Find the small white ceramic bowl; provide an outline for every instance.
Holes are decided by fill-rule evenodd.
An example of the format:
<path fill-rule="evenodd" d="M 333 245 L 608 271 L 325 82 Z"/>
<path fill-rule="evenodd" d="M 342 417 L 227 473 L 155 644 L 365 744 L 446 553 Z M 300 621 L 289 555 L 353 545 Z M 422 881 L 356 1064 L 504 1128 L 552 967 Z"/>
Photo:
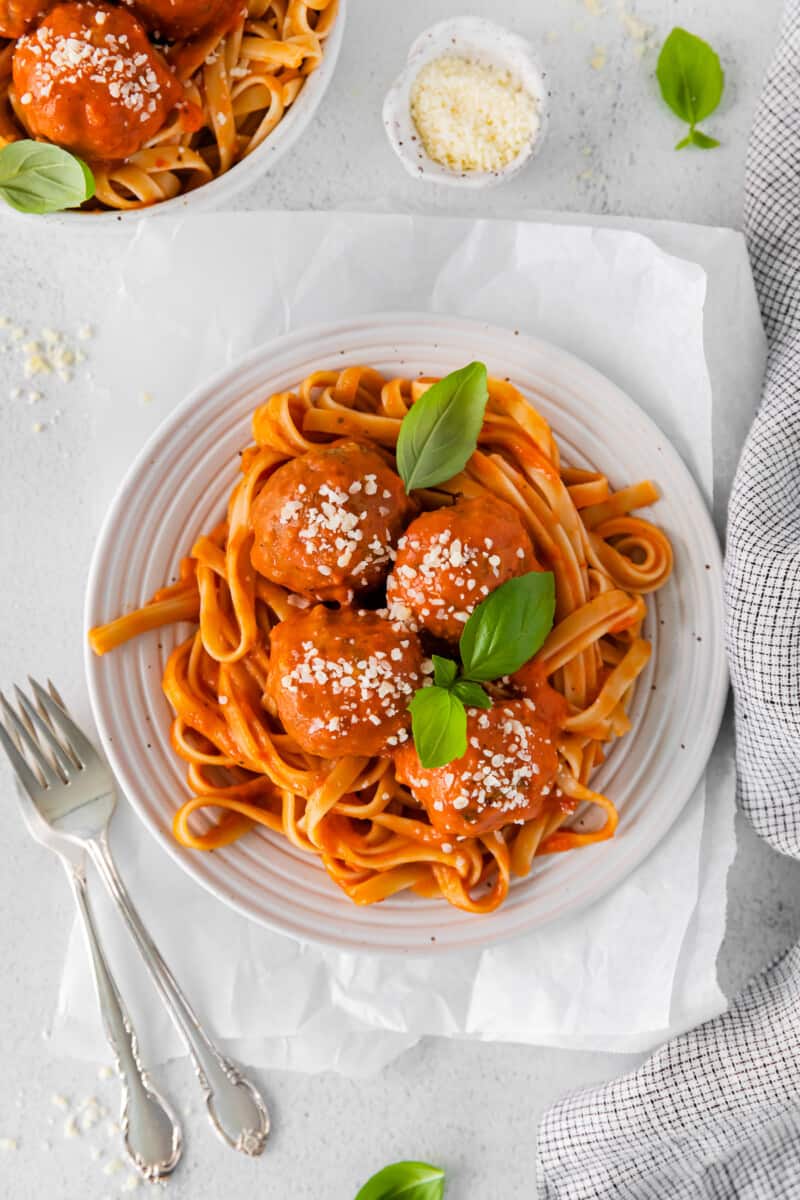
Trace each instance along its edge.
<path fill-rule="evenodd" d="M 416 178 L 460 187 L 477 188 L 494 185 L 513 177 L 538 152 L 546 131 L 548 100 L 545 73 L 540 66 L 529 42 L 520 36 L 486 19 L 466 16 L 439 22 L 423 32 L 411 46 L 406 66 L 387 94 L 383 107 L 383 122 L 391 144 L 407 171 Z M 501 170 L 486 172 L 459 172 L 434 161 L 426 152 L 411 115 L 410 93 L 419 71 L 426 63 L 446 55 L 462 57 L 510 71 L 536 101 L 539 120 L 538 127 L 530 143 Z"/>
<path fill-rule="evenodd" d="M 306 80 L 298 96 L 275 128 L 256 149 L 224 173 L 195 189 L 154 205 L 121 211 L 111 210 L 89 213 L 70 211 L 41 215 L 23 214 L 0 201 L 0 217 L 68 226 L 71 231 L 130 227 L 145 218 L 164 215 L 192 214 L 212 208 L 224 208 L 235 194 L 267 173 L 301 136 L 310 123 L 326 92 L 334 73 L 343 38 L 346 14 L 347 0 L 339 0 L 338 10 L 330 33 L 326 40 L 320 65 Z"/>

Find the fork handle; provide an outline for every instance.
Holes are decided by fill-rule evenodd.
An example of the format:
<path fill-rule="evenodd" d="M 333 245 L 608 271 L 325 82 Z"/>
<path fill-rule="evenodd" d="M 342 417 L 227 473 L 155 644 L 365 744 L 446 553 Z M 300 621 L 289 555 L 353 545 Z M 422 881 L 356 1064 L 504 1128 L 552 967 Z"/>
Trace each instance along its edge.
<path fill-rule="evenodd" d="M 122 1087 L 121 1123 L 126 1151 L 141 1174 L 150 1181 L 165 1177 L 172 1172 L 180 1159 L 182 1148 L 182 1135 L 177 1119 L 166 1102 L 152 1085 L 140 1061 L 136 1035 L 103 952 L 89 902 L 86 877 L 83 867 L 65 862 L 65 866 L 82 920 L 93 969 L 97 996 L 107 1039 L 112 1050 Z"/>
<path fill-rule="evenodd" d="M 258 1090 L 212 1042 L 145 927 L 130 898 L 113 860 L 105 833 L 89 842 L 90 854 L 111 896 L 122 915 L 167 1009 L 190 1054 L 198 1081 L 204 1094 L 208 1116 L 216 1132 L 230 1147 L 252 1156 L 258 1155 L 263 1151 L 270 1126 L 269 1115 L 264 1101 Z"/>

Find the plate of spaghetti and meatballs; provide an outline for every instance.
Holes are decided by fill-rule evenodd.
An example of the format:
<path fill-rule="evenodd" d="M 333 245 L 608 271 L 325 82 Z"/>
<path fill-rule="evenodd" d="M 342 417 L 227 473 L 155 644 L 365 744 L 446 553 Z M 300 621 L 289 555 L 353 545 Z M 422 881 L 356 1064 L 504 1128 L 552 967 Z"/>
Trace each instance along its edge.
<path fill-rule="evenodd" d="M 722 637 L 720 553 L 701 494 L 677 453 L 633 400 L 587 365 L 551 345 L 462 319 L 399 315 L 351 320 L 288 335 L 255 352 L 181 404 L 138 457 L 112 505 L 96 547 L 87 594 L 87 671 L 95 717 L 111 764 L 142 820 L 187 872 L 238 911 L 291 935 L 351 949 L 416 952 L 482 944 L 528 930 L 593 902 L 643 860 L 675 821 L 701 778 L 721 719 L 727 687 Z"/>
<path fill-rule="evenodd" d="M 245 183 L 272 163 L 306 126 L 331 76 L 341 40 L 343 0 L 61 0 L 0 0 L 0 150 L 28 138 L 57 147 L 85 163 L 93 185 L 81 212 L 121 213 L 175 202 L 184 204 L 202 188 L 204 202 L 231 190 L 227 172 L 235 171 L 235 184 Z"/>

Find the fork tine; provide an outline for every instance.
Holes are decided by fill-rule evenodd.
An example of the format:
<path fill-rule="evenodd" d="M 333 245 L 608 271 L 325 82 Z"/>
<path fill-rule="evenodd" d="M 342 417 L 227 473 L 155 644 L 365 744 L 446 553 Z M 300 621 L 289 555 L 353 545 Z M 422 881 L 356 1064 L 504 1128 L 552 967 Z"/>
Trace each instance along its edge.
<path fill-rule="evenodd" d="M 41 785 L 22 754 L 12 740 L 4 725 L 0 722 L 0 743 L 3 747 L 19 780 L 32 799 L 41 791 Z"/>
<path fill-rule="evenodd" d="M 19 687 L 14 685 L 19 708 L 27 720 L 30 732 L 41 740 L 42 736 L 51 748 L 57 767 L 64 777 L 64 782 L 68 781 L 73 765 L 64 750 L 49 723 L 45 722 Z"/>
<path fill-rule="evenodd" d="M 97 753 L 93 745 L 72 720 L 63 706 L 55 701 L 52 696 L 41 687 L 36 680 L 30 679 L 31 685 L 37 698 L 66 740 L 68 746 L 80 766 L 85 766 L 97 757 Z"/>
<path fill-rule="evenodd" d="M 29 674 L 28 680 L 36 698 L 36 710 L 44 723 L 50 730 L 69 763 L 80 769 L 81 764 L 77 756 L 62 734 L 57 730 L 49 713 L 40 699 L 36 690 L 39 686 Z M 48 678 L 48 689 L 49 693 L 55 701 L 62 709 L 66 708 L 65 704 L 52 681 Z"/>
<path fill-rule="evenodd" d="M 8 729 L 9 725 L 16 736 L 18 746 L 25 747 L 45 781 L 45 785 L 51 787 L 57 786 L 62 782 L 39 744 L 29 732 L 24 723 L 7 701 L 4 695 L 0 692 L 0 705 L 5 716 Z"/>
<path fill-rule="evenodd" d="M 48 676 L 47 684 L 49 693 L 59 706 L 65 711 L 67 711 L 67 706 L 51 679 Z M 32 684 L 34 682 L 29 675 L 29 680 Z"/>

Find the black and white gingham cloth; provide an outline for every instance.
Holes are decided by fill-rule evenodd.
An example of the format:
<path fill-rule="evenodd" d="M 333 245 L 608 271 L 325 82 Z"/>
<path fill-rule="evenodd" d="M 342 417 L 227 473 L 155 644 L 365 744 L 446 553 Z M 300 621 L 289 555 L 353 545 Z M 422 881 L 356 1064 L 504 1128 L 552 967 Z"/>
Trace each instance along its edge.
<path fill-rule="evenodd" d="M 778 49 L 767 78 L 753 130 L 747 167 L 745 225 L 770 350 L 762 403 L 743 452 L 730 501 L 726 568 L 727 636 L 736 705 L 738 791 L 741 807 L 758 832 L 780 851 L 800 858 L 800 0 L 788 0 Z M 566 1097 L 544 1114 L 539 1135 L 538 1181 L 541 1200 L 730 1200 L 800 1200 L 800 944 L 752 982 L 724 1015 L 663 1046 L 638 1070 L 610 1084 Z"/>

